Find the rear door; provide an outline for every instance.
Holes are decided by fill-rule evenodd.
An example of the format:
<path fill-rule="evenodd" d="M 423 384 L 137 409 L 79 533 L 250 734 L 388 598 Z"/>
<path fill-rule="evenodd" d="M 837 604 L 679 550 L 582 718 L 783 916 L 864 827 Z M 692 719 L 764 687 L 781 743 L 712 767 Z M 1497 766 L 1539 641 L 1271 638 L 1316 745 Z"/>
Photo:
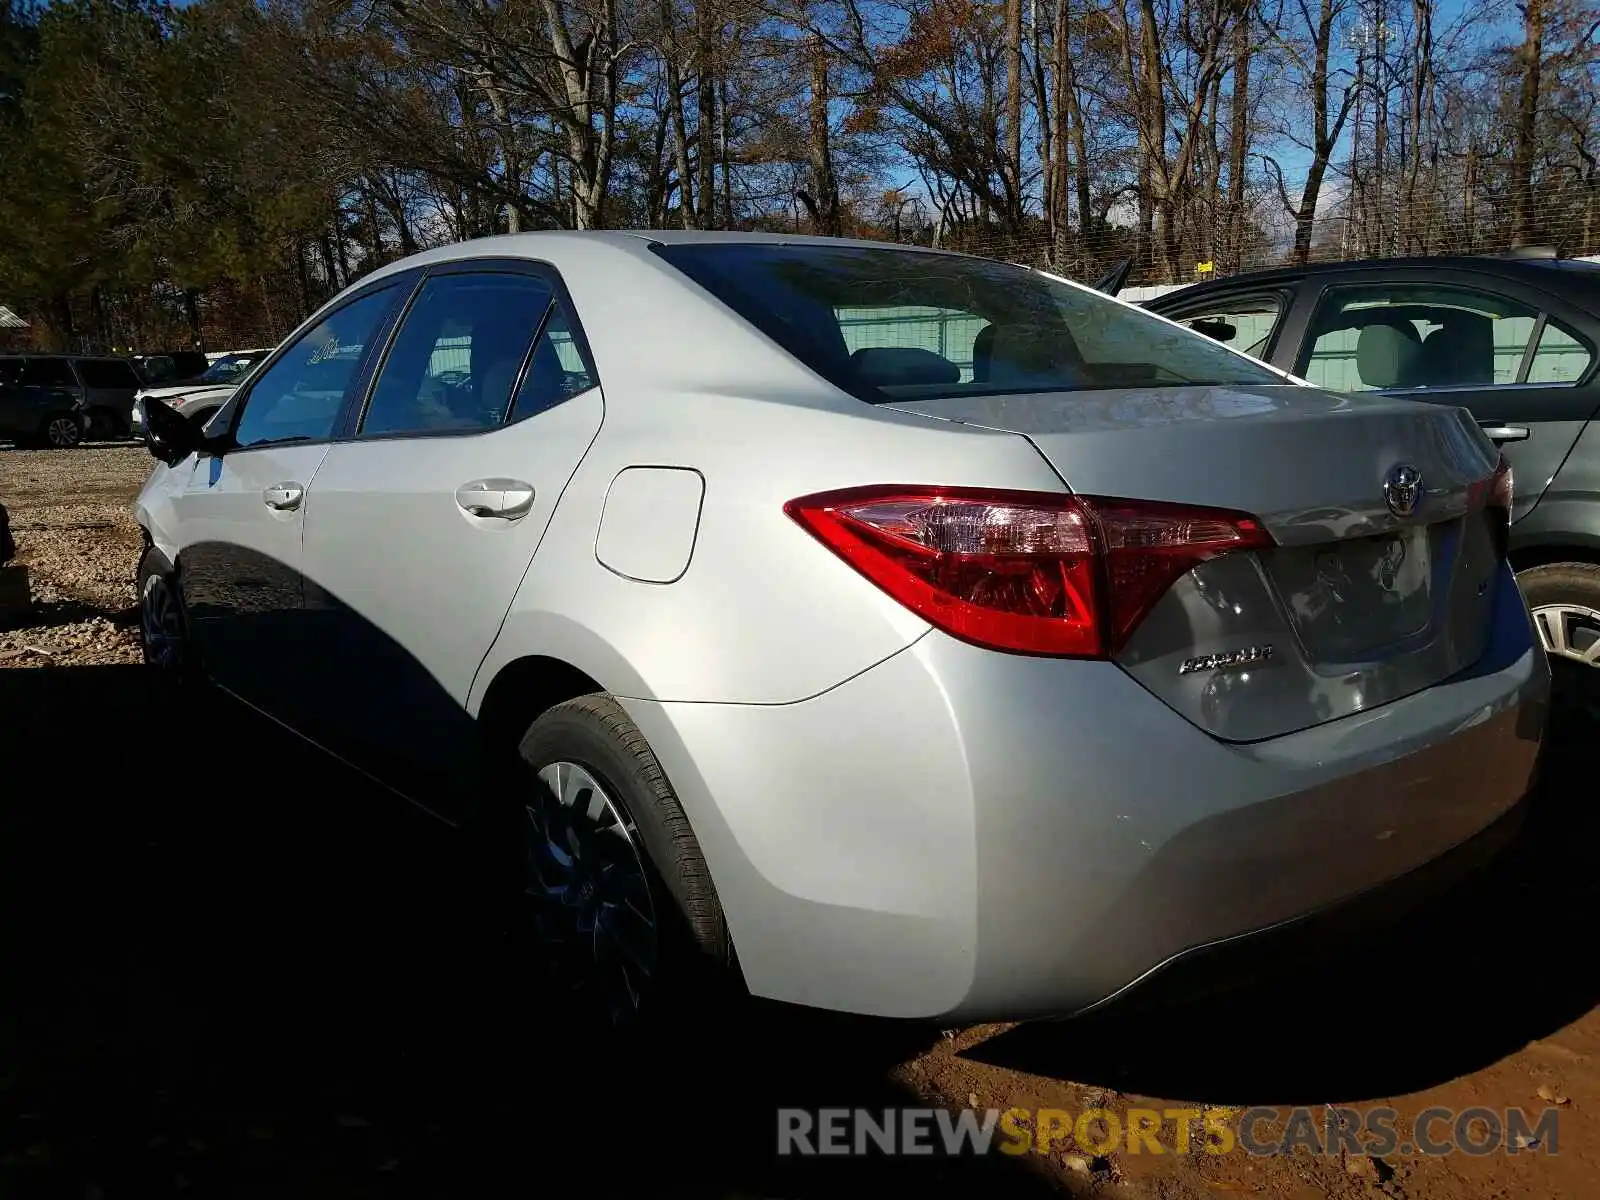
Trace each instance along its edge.
<path fill-rule="evenodd" d="M 476 261 L 437 268 L 425 278 L 399 326 L 365 401 L 317 473 L 307 501 L 305 552 L 308 625 L 318 651 L 306 692 L 316 704 L 314 737 L 419 799 L 439 794 L 475 744 L 465 701 L 568 480 L 600 427 L 603 402 L 584 340 L 558 276 L 535 264 Z"/>
<path fill-rule="evenodd" d="M 1515 472 L 1514 520 L 1525 516 L 1538 502 L 1600 402 L 1595 383 L 1596 349 L 1586 332 L 1590 322 L 1557 299 L 1516 280 L 1465 270 L 1403 268 L 1334 277 L 1306 302 L 1312 312 L 1293 361 L 1278 363 L 1319 385 L 1342 391 L 1374 391 L 1467 408 L 1503 450 Z"/>
<path fill-rule="evenodd" d="M 82 390 L 68 360 L 64 357 L 30 355 L 25 358 L 21 373 L 21 386 L 30 404 L 41 413 L 62 409 L 70 410 L 82 395 Z"/>
<path fill-rule="evenodd" d="M 124 360 L 112 358 L 100 359 L 77 359 L 76 369 L 84 388 L 91 416 L 103 432 L 119 435 L 124 434 L 130 429 L 133 402 L 141 384 L 131 365 Z"/>

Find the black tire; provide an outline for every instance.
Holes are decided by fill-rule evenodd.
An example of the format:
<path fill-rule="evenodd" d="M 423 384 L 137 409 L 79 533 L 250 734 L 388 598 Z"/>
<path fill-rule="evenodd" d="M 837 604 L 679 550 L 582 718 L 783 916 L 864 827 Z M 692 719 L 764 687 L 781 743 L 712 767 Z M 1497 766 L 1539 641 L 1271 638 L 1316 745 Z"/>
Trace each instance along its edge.
<path fill-rule="evenodd" d="M 146 666 L 159 673 L 161 685 L 173 688 L 190 688 L 200 680 L 200 672 L 190 636 L 189 620 L 177 572 L 163 554 L 152 546 L 144 551 L 136 572 L 136 598 L 141 646 Z M 156 597 L 151 594 L 159 589 L 171 603 L 173 622 L 169 627 L 164 620 L 160 638 L 156 637 Z"/>
<path fill-rule="evenodd" d="M 55 449 L 72 449 L 79 445 L 83 439 L 84 432 L 82 422 L 73 414 L 65 412 L 56 412 L 47 417 L 41 423 L 39 431 L 39 439 L 45 446 Z"/>
<path fill-rule="evenodd" d="M 515 819 L 521 898 L 540 946 L 532 948 L 578 1010 L 570 1015 L 598 1019 L 625 1028 L 651 1027 L 667 1016 L 706 1015 L 717 998 L 738 995 L 733 950 L 721 905 L 695 835 L 660 764 L 639 730 L 612 696 L 597 692 L 552 707 L 531 723 L 518 748 L 521 777 Z M 565 950 L 550 943 L 545 917 L 555 902 L 532 886 L 541 843 L 540 818 L 548 819 L 555 799 L 539 774 L 555 764 L 572 764 L 587 772 L 616 809 L 628 841 L 637 852 L 654 917 L 656 959 L 632 1010 L 605 997 L 605 981 L 573 979 L 576 963 L 569 938 Z M 590 948 L 596 961 L 604 958 L 598 932 Z M 607 973 L 604 963 L 588 962 L 598 975 Z M 556 812 L 574 813 L 582 805 L 576 804 Z"/>
<path fill-rule="evenodd" d="M 1519 573 L 1518 580 L 1550 658 L 1553 679 L 1552 710 L 1548 736 L 1554 749 L 1579 749 L 1600 733 L 1600 661 L 1590 666 L 1579 660 L 1600 641 L 1600 565 L 1580 562 L 1565 562 L 1538 566 Z M 1552 645 L 1567 647 L 1567 653 L 1551 649 Z"/>

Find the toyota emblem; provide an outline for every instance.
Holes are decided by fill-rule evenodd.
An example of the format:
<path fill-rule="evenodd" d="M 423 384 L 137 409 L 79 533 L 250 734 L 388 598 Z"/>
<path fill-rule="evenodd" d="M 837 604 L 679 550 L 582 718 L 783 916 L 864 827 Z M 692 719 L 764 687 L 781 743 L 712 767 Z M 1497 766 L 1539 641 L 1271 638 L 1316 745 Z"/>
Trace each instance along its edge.
<path fill-rule="evenodd" d="M 1408 463 L 1400 463 L 1389 469 L 1383 484 L 1383 493 L 1387 506 L 1395 516 L 1404 518 L 1413 515 L 1420 505 L 1424 495 L 1422 475 L 1417 467 Z"/>

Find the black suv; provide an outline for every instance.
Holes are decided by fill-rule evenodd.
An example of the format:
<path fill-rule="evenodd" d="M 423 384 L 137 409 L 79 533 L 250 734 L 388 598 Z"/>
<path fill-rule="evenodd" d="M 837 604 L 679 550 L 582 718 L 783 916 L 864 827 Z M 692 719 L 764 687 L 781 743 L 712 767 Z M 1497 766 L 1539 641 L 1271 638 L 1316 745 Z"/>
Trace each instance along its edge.
<path fill-rule="evenodd" d="M 1510 554 L 1543 642 L 1556 667 L 1558 701 L 1576 698 L 1585 721 L 1600 720 L 1600 421 L 1600 264 L 1533 251 L 1505 256 L 1374 260 L 1313 265 L 1254 273 L 1187 287 L 1145 302 L 1147 308 L 1325 388 L 1349 392 L 1374 391 L 1469 409 L 1513 465 L 1515 492 Z"/>
<path fill-rule="evenodd" d="M 85 436 L 123 437 L 129 435 L 132 406 L 141 382 L 128 361 L 120 358 L 70 355 L 29 354 L 0 356 L 0 435 L 18 442 L 65 447 L 76 445 Z"/>

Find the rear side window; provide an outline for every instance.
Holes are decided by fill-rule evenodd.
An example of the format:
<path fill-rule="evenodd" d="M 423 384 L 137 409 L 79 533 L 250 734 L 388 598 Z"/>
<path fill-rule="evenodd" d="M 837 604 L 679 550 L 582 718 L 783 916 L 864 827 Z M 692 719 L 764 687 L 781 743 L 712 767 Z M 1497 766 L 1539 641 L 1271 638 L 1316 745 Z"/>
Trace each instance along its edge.
<path fill-rule="evenodd" d="M 1284 310 L 1284 301 L 1281 295 L 1264 295 L 1218 301 L 1215 307 L 1199 312 L 1190 311 L 1174 319 L 1195 332 L 1254 357 L 1263 357 Z"/>
<path fill-rule="evenodd" d="M 1588 372 L 1594 356 L 1582 342 L 1553 320 L 1547 319 L 1540 336 L 1525 382 L 1532 384 L 1573 384 L 1579 382 Z"/>
<path fill-rule="evenodd" d="M 516 395 L 511 418 L 517 420 L 538 414 L 595 385 L 595 377 L 574 335 L 572 324 L 564 307 L 559 300 L 554 300 L 522 383 Z"/>
<path fill-rule="evenodd" d="M 55 387 L 74 387 L 77 382 L 67 360 L 50 358 L 28 358 L 25 362 L 22 374 L 23 383 L 30 386 Z"/>
<path fill-rule="evenodd" d="M 111 389 L 137 389 L 140 385 L 137 375 L 127 363 L 115 360 L 80 360 L 76 366 L 85 386 L 90 388 Z"/>
<path fill-rule="evenodd" d="M 821 376 L 861 399 L 874 403 L 971 395 L 1202 384 L 1282 384 L 1281 376 L 1216 344 L 1102 295 L 1027 269 L 988 260 L 905 250 L 814 244 L 656 245 L 653 250 Z"/>
<path fill-rule="evenodd" d="M 362 436 L 473 431 L 496 427 L 504 421 L 530 348 L 550 306 L 553 292 L 548 282 L 529 274 L 483 273 L 430 276 L 405 317 L 382 366 L 359 431 Z"/>

